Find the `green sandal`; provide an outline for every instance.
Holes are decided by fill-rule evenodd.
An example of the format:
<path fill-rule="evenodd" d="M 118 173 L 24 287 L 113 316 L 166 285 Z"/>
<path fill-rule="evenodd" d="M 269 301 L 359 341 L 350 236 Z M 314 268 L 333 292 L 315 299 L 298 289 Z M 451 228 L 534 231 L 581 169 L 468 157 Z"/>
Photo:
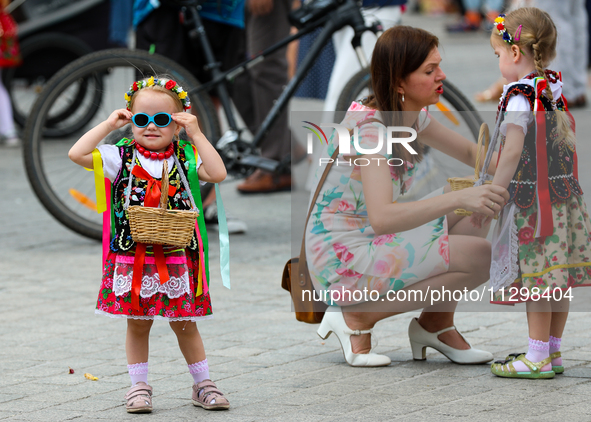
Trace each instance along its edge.
<path fill-rule="evenodd" d="M 556 374 L 560 374 L 564 373 L 564 366 L 560 365 L 554 365 L 553 364 L 552 369 Z M 550 355 L 550 359 L 554 359 L 562 357 L 561 356 L 561 352 L 559 351 L 551 354 Z"/>
<path fill-rule="evenodd" d="M 491 372 L 495 375 L 501 377 L 515 378 L 532 379 L 545 379 L 554 378 L 555 374 L 554 370 L 548 371 L 540 371 L 543 367 L 551 362 L 551 358 L 549 357 L 539 362 L 534 363 L 525 358 L 525 354 L 520 354 L 514 357 L 510 354 L 511 360 L 505 360 L 497 361 L 491 365 Z M 517 372 L 512 364 L 516 361 L 521 361 L 531 370 L 528 372 Z"/>
<path fill-rule="evenodd" d="M 495 363 L 505 363 L 505 364 L 513 360 L 520 355 L 526 353 L 513 353 L 508 355 L 507 356 L 504 362 L 499 361 L 495 361 Z M 564 372 L 564 366 L 552 365 L 552 369 L 555 373 L 556 374 L 563 374 Z M 561 356 L 561 352 L 559 351 L 554 353 L 550 354 L 550 359 L 554 359 L 562 357 Z"/>

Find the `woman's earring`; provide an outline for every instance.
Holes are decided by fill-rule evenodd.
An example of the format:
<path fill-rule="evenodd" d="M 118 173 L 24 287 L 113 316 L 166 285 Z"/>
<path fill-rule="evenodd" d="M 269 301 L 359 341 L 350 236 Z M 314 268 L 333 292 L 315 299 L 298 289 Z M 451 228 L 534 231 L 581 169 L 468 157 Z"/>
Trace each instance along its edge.
<path fill-rule="evenodd" d="M 404 94 L 402 94 L 402 102 L 406 101 L 405 100 Z"/>

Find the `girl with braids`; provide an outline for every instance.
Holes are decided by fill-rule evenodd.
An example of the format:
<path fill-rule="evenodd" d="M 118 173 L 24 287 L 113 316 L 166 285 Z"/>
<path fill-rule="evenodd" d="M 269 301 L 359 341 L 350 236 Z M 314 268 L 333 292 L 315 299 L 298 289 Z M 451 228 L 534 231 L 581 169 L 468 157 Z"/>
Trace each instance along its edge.
<path fill-rule="evenodd" d="M 526 302 L 529 336 L 528 354 L 514 354 L 492 364 L 492 373 L 501 377 L 524 378 L 551 378 L 564 371 L 559 349 L 574 286 L 590 285 L 591 271 L 591 225 L 577 177 L 577 158 L 575 148 L 574 121 L 562 94 L 561 75 L 544 67 L 555 57 L 557 30 L 551 18 L 546 12 L 536 8 L 522 8 L 497 18 L 491 37 L 491 44 L 499 60 L 500 71 L 508 82 L 501 98 L 493 142 L 500 136 L 501 146 L 493 184 L 508 188 L 510 199 L 502 211 L 493 237 L 490 281 L 494 291 L 492 302 L 503 304 Z M 486 217 L 474 213 L 471 221 L 478 227 Z"/>

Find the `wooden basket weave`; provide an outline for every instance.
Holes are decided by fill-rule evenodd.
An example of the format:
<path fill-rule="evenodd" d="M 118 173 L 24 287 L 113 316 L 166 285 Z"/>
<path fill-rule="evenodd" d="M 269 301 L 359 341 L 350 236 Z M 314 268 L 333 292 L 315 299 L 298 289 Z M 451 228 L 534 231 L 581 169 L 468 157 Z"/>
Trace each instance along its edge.
<path fill-rule="evenodd" d="M 456 191 L 471 187 L 473 187 L 475 182 L 479 177 L 481 164 L 481 160 L 484 162 L 489 146 L 489 131 L 487 123 L 482 123 L 479 133 L 477 154 L 475 162 L 475 175 L 468 177 L 456 177 L 448 178 L 448 181 L 452 190 Z M 464 209 L 455 209 L 454 214 L 462 216 L 468 216 L 473 213 Z M 483 140 L 484 142 L 484 153 L 481 155 Z M 484 182 L 486 184 L 490 184 L 493 182 L 489 180 Z"/>
<path fill-rule="evenodd" d="M 182 247 L 186 247 L 191 241 L 199 212 L 188 210 L 167 210 L 169 184 L 168 175 L 168 165 L 166 160 L 164 160 L 163 171 L 161 182 L 161 194 L 159 207 L 129 206 L 128 211 L 132 239 L 136 242 L 150 244 L 158 244 Z"/>

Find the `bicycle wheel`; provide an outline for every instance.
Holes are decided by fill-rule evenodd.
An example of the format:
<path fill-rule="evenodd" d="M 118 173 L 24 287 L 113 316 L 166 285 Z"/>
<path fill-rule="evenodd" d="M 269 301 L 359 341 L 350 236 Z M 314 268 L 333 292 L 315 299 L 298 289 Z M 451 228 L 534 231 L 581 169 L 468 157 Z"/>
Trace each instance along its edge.
<path fill-rule="evenodd" d="M 92 49 L 85 43 L 70 35 L 57 33 L 44 33 L 24 39 L 20 44 L 23 63 L 20 67 L 6 69 L 3 73 L 3 82 L 10 95 L 14 118 L 19 126 L 24 127 L 27 118 L 38 95 L 47 81 L 57 72 L 67 64 L 87 54 L 92 53 Z M 47 120 L 48 136 L 60 136 L 67 133 L 67 128 L 63 127 L 59 133 L 50 129 L 72 113 L 88 88 L 87 84 L 80 84 L 77 93 L 72 97 L 73 102 L 60 109 L 54 110 L 54 114 Z M 100 90 L 96 90 L 96 95 L 100 98 Z"/>
<path fill-rule="evenodd" d="M 208 95 L 191 95 L 200 85 L 190 73 L 171 60 L 155 54 L 151 55 L 146 52 L 121 49 L 112 49 L 90 54 L 73 62 L 54 75 L 47 83 L 33 107 L 25 128 L 23 139 L 25 167 L 33 189 L 45 208 L 59 221 L 67 227 L 85 236 L 100 240 L 102 233 L 102 217 L 96 213 L 93 173 L 84 170 L 68 159 L 68 152 L 71 147 L 85 131 L 108 118 L 112 111 L 125 106 L 124 94 L 134 80 L 156 74 L 174 79 L 189 93 L 193 110 L 198 116 L 201 128 L 208 139 L 218 141 L 220 130 L 217 115 Z M 72 127 L 80 118 L 93 110 L 92 116 L 77 132 L 50 139 L 47 134 L 48 124 L 56 109 L 63 109 L 63 104 L 71 104 L 82 82 L 88 84 L 85 94 L 72 115 L 56 124 L 55 128 L 66 126 Z M 127 133 L 132 134 L 128 127 L 112 133 L 100 143 L 115 143 Z M 100 101 L 96 102 L 94 93 L 100 86 Z"/>
<path fill-rule="evenodd" d="M 431 116 L 442 124 L 467 138 L 477 142 L 479 129 L 484 120 L 470 102 L 461 92 L 458 88 L 448 81 L 443 80 L 443 92 L 439 103 L 429 109 Z M 419 164 L 412 188 L 404 197 L 411 201 L 421 197 L 446 184 L 449 177 L 470 175 L 474 173 L 474 169 L 447 156 L 439 151 L 432 149 L 425 155 L 423 162 Z M 337 102 L 337 119 L 342 117 L 353 101 L 363 98 L 371 94 L 371 76 L 368 69 L 362 69 L 351 78 L 344 88 Z"/>

